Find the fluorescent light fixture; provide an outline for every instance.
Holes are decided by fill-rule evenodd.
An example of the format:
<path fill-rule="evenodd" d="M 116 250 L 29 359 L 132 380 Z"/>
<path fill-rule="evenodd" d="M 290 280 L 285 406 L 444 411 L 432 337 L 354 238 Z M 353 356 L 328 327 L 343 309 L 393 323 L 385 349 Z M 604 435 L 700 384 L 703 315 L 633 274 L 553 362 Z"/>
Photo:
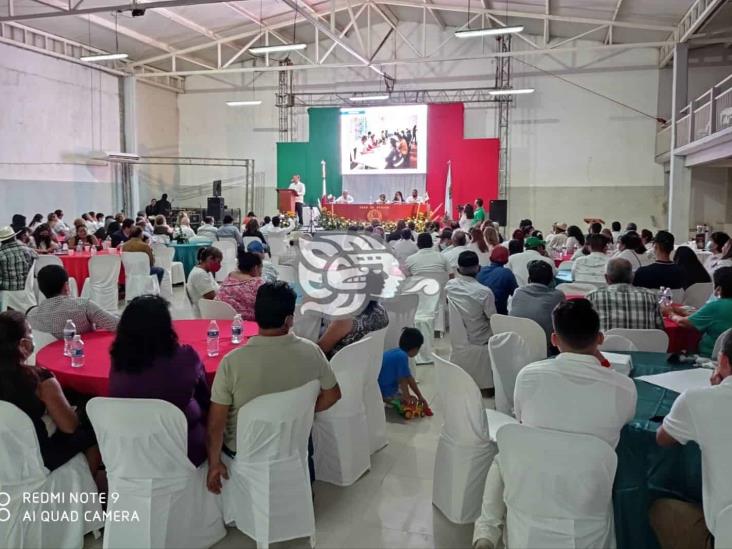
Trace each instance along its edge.
<path fill-rule="evenodd" d="M 226 105 L 230 107 L 251 106 L 261 105 L 262 101 L 260 100 L 245 100 L 241 101 L 226 101 Z"/>
<path fill-rule="evenodd" d="M 306 49 L 307 45 L 303 43 L 296 43 L 294 44 L 282 44 L 278 45 L 262 46 L 255 47 L 248 49 L 249 53 L 256 55 L 259 54 L 263 54 L 281 52 L 293 51 Z"/>
<path fill-rule="evenodd" d="M 105 153 L 108 159 L 112 159 L 132 161 L 136 161 L 140 160 L 140 155 L 133 153 L 119 152 L 115 151 L 113 152 L 107 152 Z"/>
<path fill-rule="evenodd" d="M 80 57 L 80 60 L 88 62 L 102 61 L 117 60 L 124 59 L 128 58 L 128 54 L 124 53 L 111 53 L 109 54 L 98 54 Z"/>
<path fill-rule="evenodd" d="M 477 29 L 467 29 L 454 32 L 454 36 L 458 38 L 467 38 L 483 36 L 491 36 L 520 33 L 524 30 L 524 26 L 508 26 L 506 27 L 485 28 Z"/>
<path fill-rule="evenodd" d="M 377 101 L 388 100 L 390 96 L 387 94 L 383 94 L 381 95 L 369 95 L 355 96 L 349 97 L 349 101 L 357 102 L 362 101 Z"/>
<path fill-rule="evenodd" d="M 535 89 L 533 88 L 519 88 L 517 89 L 504 89 L 490 90 L 489 94 L 493 96 L 501 96 L 512 95 L 529 94 L 534 93 Z"/>

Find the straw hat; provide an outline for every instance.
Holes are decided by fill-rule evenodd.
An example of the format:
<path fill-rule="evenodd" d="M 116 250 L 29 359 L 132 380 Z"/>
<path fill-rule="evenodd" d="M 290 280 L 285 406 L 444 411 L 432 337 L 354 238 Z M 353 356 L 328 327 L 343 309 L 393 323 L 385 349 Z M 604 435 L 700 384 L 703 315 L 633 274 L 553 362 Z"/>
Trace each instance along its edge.
<path fill-rule="evenodd" d="M 3 242 L 10 239 L 15 237 L 16 232 L 10 227 L 9 226 L 5 226 L 0 228 L 0 242 Z"/>

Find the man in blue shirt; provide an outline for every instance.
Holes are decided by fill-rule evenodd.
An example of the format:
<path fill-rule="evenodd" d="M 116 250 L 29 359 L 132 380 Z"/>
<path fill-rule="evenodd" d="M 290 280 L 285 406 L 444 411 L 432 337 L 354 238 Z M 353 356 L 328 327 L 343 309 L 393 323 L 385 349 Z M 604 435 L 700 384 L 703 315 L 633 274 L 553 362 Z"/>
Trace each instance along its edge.
<path fill-rule="evenodd" d="M 476 278 L 481 284 L 490 288 L 494 295 L 495 301 L 496 313 L 506 315 L 507 313 L 507 302 L 510 295 L 512 295 L 518 286 L 515 276 L 512 271 L 504 266 L 508 261 L 509 255 L 508 249 L 503 246 L 496 246 L 491 253 L 490 259 L 491 263 L 480 270 Z"/>
<path fill-rule="evenodd" d="M 384 352 L 381 369 L 378 379 L 378 383 L 381 391 L 383 400 L 388 403 L 397 398 L 404 402 L 414 401 L 414 397 L 410 393 L 410 388 L 416 397 L 417 401 L 428 409 L 427 402 L 421 393 L 409 369 L 409 358 L 417 355 L 424 341 L 422 334 L 418 329 L 408 327 L 403 329 L 399 342 L 399 347 Z"/>

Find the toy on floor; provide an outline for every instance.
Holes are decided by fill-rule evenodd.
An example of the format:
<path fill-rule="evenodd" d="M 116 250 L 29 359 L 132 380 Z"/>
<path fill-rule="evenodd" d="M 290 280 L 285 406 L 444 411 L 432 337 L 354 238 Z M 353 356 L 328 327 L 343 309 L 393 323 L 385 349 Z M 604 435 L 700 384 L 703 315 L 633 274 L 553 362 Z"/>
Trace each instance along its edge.
<path fill-rule="evenodd" d="M 399 414 L 407 420 L 426 416 L 431 417 L 433 413 L 428 405 L 420 403 L 419 401 L 410 399 L 410 400 L 406 402 L 401 399 L 397 398 L 391 401 L 390 403 Z"/>

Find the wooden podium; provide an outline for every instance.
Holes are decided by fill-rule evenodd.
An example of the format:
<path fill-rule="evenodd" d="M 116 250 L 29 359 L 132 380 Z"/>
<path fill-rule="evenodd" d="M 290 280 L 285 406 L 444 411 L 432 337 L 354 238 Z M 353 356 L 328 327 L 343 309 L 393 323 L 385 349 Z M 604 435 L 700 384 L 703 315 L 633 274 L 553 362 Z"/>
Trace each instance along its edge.
<path fill-rule="evenodd" d="M 295 200 L 297 195 L 296 191 L 289 189 L 277 189 L 278 197 L 278 210 L 281 212 L 295 212 Z"/>

